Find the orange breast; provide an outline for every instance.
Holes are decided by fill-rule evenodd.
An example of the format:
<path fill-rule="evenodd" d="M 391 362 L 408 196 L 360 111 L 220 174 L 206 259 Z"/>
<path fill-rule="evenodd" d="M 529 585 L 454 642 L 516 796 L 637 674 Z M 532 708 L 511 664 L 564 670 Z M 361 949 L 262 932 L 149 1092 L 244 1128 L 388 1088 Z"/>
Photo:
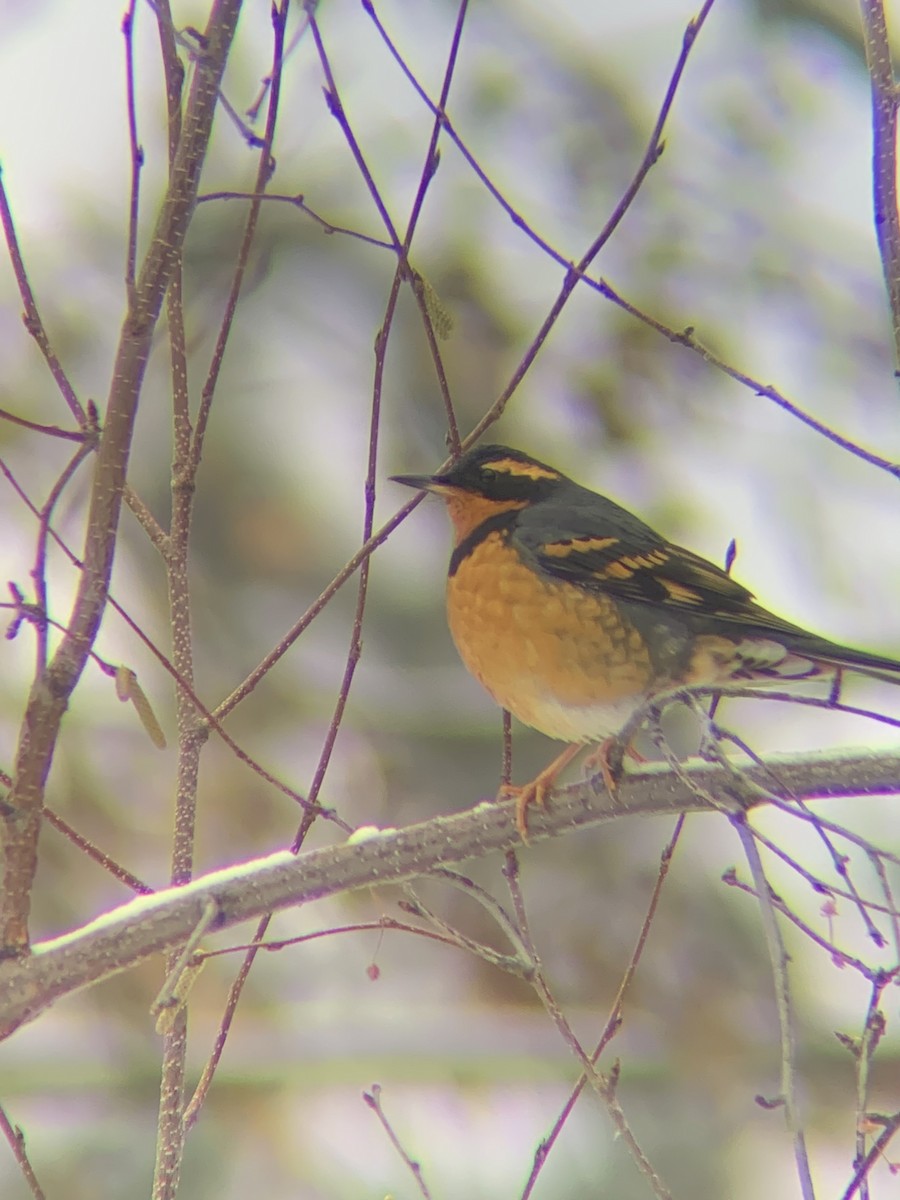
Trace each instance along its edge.
<path fill-rule="evenodd" d="M 476 546 L 448 580 L 448 617 L 451 631 L 464 663 L 498 702 L 525 723 L 553 737 L 574 742 L 598 740 L 618 730 L 649 690 L 652 674 L 649 656 L 636 630 L 622 619 L 610 599 L 537 576 L 526 568 L 500 532 L 492 533 Z"/>

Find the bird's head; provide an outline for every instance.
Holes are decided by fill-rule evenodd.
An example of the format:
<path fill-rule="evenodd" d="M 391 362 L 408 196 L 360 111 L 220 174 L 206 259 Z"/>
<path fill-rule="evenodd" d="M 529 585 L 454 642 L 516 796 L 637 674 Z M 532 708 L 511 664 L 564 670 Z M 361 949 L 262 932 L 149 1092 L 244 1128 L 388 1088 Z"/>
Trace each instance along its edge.
<path fill-rule="evenodd" d="M 439 495 L 446 503 L 453 525 L 457 544 L 486 520 L 502 512 L 524 508 L 550 496 L 561 486 L 569 482 L 561 473 L 516 449 L 500 445 L 477 446 L 463 455 L 447 470 L 434 475 L 406 475 L 392 476 L 393 481 Z"/>

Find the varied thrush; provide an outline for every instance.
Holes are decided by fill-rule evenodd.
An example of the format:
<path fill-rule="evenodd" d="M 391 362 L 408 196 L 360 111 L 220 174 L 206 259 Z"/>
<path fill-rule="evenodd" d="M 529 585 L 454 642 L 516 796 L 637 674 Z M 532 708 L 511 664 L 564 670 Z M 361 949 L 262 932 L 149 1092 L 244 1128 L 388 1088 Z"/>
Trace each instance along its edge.
<path fill-rule="evenodd" d="M 757 604 L 748 590 L 715 564 L 668 541 L 618 504 L 577 484 L 557 470 L 517 450 L 498 444 L 468 450 L 444 474 L 392 476 L 396 482 L 440 495 L 446 504 L 455 534 L 447 587 L 448 622 L 464 664 L 499 704 L 529 726 L 571 745 L 529 784 L 500 790 L 517 798 L 516 823 L 525 838 L 528 804 L 543 803 L 555 779 L 586 743 L 602 744 L 598 760 L 608 786 L 613 786 L 607 755 L 624 723 L 654 694 L 678 686 L 778 684 L 836 675 L 843 668 L 900 681 L 900 662 L 833 643 L 786 621 Z"/>

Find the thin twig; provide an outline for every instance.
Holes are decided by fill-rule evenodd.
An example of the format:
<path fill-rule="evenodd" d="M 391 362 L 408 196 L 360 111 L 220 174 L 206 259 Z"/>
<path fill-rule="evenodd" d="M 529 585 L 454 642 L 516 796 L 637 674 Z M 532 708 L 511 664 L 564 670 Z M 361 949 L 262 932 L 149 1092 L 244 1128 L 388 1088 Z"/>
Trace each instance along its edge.
<path fill-rule="evenodd" d="M 40 513 L 38 533 L 36 541 L 35 556 L 31 574 L 35 589 L 35 603 L 43 618 L 35 623 L 36 637 L 36 678 L 43 677 L 47 664 L 48 645 L 47 636 L 47 619 L 50 609 L 46 577 L 47 555 L 50 522 L 57 503 L 81 464 L 91 452 L 91 444 L 84 440 L 56 480 Z"/>
<path fill-rule="evenodd" d="M 766 685 L 726 684 L 679 686 L 657 693 L 638 708 L 625 724 L 617 736 L 622 749 L 626 748 L 646 723 L 656 721 L 668 706 L 681 703 L 693 708 L 697 700 L 719 697 L 725 699 L 749 699 L 790 704 L 859 716 L 900 730 L 900 720 L 879 712 L 833 701 L 830 697 L 824 698 L 809 696 L 790 691 L 780 691 Z M 729 738 L 744 747 L 731 733 Z M 748 749 L 750 758 L 756 757 Z M 780 782 L 773 776 L 773 784 Z"/>
<path fill-rule="evenodd" d="M 885 908 L 891 923 L 895 958 L 900 961 L 900 911 L 894 898 L 893 890 L 889 881 L 881 852 L 869 855 L 869 860 L 878 879 L 885 901 Z M 874 911 L 879 911 L 881 907 L 872 903 L 868 906 Z"/>
<path fill-rule="evenodd" d="M 603 1031 L 591 1055 L 591 1063 L 596 1063 L 621 1026 L 624 1001 L 642 958 L 675 850 L 684 826 L 685 817 L 682 813 L 677 820 L 672 834 L 661 856 L 660 866 L 645 916 L 630 961 L 621 981 Z M 531 1172 L 522 1193 L 521 1200 L 529 1200 L 541 1171 L 572 1112 L 588 1081 L 586 1074 L 582 1073 L 548 1134 L 542 1140 L 535 1154 Z"/>
<path fill-rule="evenodd" d="M 651 1163 L 634 1135 L 616 1095 L 618 1072 L 614 1071 L 606 1076 L 597 1071 L 565 1017 L 548 986 L 542 971 L 539 967 L 533 981 L 537 993 L 550 1017 L 564 1041 L 580 1064 L 587 1080 L 604 1105 L 618 1136 L 622 1140 L 636 1167 L 658 1200 L 672 1200 L 672 1195 Z"/>
<path fill-rule="evenodd" d="M 3 227 L 8 251 L 24 309 L 23 319 L 26 329 L 36 342 L 64 400 L 79 426 L 83 428 L 87 422 L 86 413 L 78 399 L 61 363 L 52 348 L 35 300 L 21 253 L 13 219 L 2 178 L 2 168 L 0 168 L 0 223 Z"/>
<path fill-rule="evenodd" d="M 52 437 L 80 442 L 85 441 L 85 434 L 83 430 L 70 430 L 61 428 L 57 426 L 50 426 L 29 420 L 0 408 L 0 418 L 18 426 Z"/>
<path fill-rule="evenodd" d="M 856 1121 L 856 1151 L 854 1167 L 859 1168 L 866 1158 L 867 1116 L 872 1060 L 886 1028 L 886 1019 L 879 1007 L 883 990 L 894 977 L 890 974 L 884 974 L 878 979 L 874 980 L 860 1040 L 855 1046 L 857 1086 Z M 868 1177 L 863 1177 L 860 1182 L 862 1200 L 868 1200 Z"/>
<path fill-rule="evenodd" d="M 152 895 L 155 889 L 127 870 L 91 842 L 53 810 L 45 807 L 43 815 L 48 824 L 55 828 L 89 858 L 138 895 Z"/>
<path fill-rule="evenodd" d="M 169 0 L 152 0 L 152 7 L 155 14 L 166 90 L 168 149 L 170 164 L 174 161 L 182 130 L 182 113 L 181 109 L 185 74 L 183 65 L 177 51 L 181 36 L 174 26 Z"/>
<path fill-rule="evenodd" d="M 123 499 L 154 547 L 164 559 L 169 550 L 168 536 L 142 499 L 130 484 L 126 484 L 123 493 Z"/>
<path fill-rule="evenodd" d="M 255 186 L 247 214 L 226 304 L 213 353 L 202 390 L 190 454 L 191 470 L 196 472 L 202 456 L 207 427 L 224 358 L 242 289 L 258 224 L 265 189 L 274 169 L 272 152 L 279 109 L 283 64 L 284 36 L 289 0 L 281 0 L 272 9 L 274 41 L 272 80 L 264 137 L 261 141 Z"/>
<path fill-rule="evenodd" d="M 261 203 L 260 199 L 252 202 L 247 216 L 227 302 L 210 366 L 203 389 L 193 439 L 187 438 L 184 445 L 183 468 L 188 479 L 193 481 L 201 460 L 206 432 L 221 367 L 234 319 L 258 222 Z M 256 949 L 251 949 L 246 955 L 229 993 L 213 1047 L 199 1082 L 181 1116 L 182 1137 L 193 1127 L 209 1091 L 225 1045 L 243 988 L 257 953 Z M 273 38 L 273 63 L 266 126 L 257 168 L 256 193 L 261 195 L 272 172 L 272 151 L 279 108 L 283 65 L 284 37 L 290 0 L 282 0 L 272 10 Z M 262 941 L 268 928 L 270 916 L 264 915 L 259 922 L 255 940 Z M 303 801 L 305 813 L 318 812 L 316 796 Z"/>
<path fill-rule="evenodd" d="M 426 1185 L 419 1163 L 412 1159 L 403 1146 L 384 1112 L 381 1102 L 381 1085 L 374 1084 L 369 1092 L 363 1092 L 363 1100 L 376 1115 L 391 1143 L 415 1179 L 418 1191 L 424 1200 L 431 1200 L 431 1194 Z"/>
<path fill-rule="evenodd" d="M 502 393 L 464 441 L 463 449 L 470 445 L 498 420 L 546 341 L 559 316 L 580 280 L 592 284 L 585 274 L 590 265 L 610 238 L 633 202 L 644 180 L 662 152 L 662 134 L 692 47 L 711 10 L 714 0 L 705 0 L 697 17 L 687 25 L 679 54 L 646 149 L 632 179 L 613 213 L 576 265 L 537 234 L 532 227 L 511 205 L 479 165 L 458 134 L 443 107 L 431 99 L 406 63 L 375 11 L 372 0 L 362 0 L 364 9 L 370 16 L 379 35 L 420 98 L 440 122 L 442 129 L 458 149 L 481 183 L 528 237 L 566 271 L 562 287 L 548 314 Z"/>
<path fill-rule="evenodd" d="M 883 0 L 860 0 L 866 61 L 871 83 L 873 140 L 873 201 L 875 229 L 890 308 L 894 341 L 895 364 L 900 369 L 900 214 L 898 210 L 897 173 L 897 120 L 900 97 L 893 70 L 890 40 Z"/>
<path fill-rule="evenodd" d="M 261 914 L 252 943 L 245 955 L 229 990 L 224 1009 L 219 1021 L 213 1046 L 194 1091 L 183 1112 L 183 1129 L 185 1137 L 198 1119 L 210 1089 L 223 1053 L 244 987 L 272 919 L 272 911 Z"/>
<path fill-rule="evenodd" d="M 807 882 L 815 893 L 821 896 L 847 900 L 852 902 L 856 899 L 853 893 L 828 882 L 808 869 L 774 840 L 768 837 L 757 829 L 755 833 L 757 839 L 766 849 Z M 873 900 L 862 901 L 867 910 L 896 918 L 898 914 L 895 906 L 889 903 L 880 903 Z"/>
<path fill-rule="evenodd" d="M 819 933 L 796 913 L 780 896 L 770 894 L 772 889 L 768 889 L 769 901 L 775 910 L 783 916 L 811 942 L 827 953 L 831 962 L 843 968 L 850 968 L 856 971 L 870 983 L 881 973 L 879 969 L 870 967 L 860 959 L 847 953 Z M 760 894 L 757 888 L 741 881 L 732 869 L 724 873 L 722 878 L 724 883 L 760 901 Z"/>
<path fill-rule="evenodd" d="M 441 867 L 429 873 L 428 878 L 440 879 L 461 891 L 483 907 L 511 944 L 515 952 L 515 957 L 520 966 L 529 959 L 530 951 L 523 940 L 520 926 L 493 896 L 473 880 L 457 872 Z M 417 907 L 423 905 L 420 899 L 407 884 L 405 889 Z M 444 932 L 449 931 L 443 922 L 439 922 Z M 429 919 L 433 919 L 432 913 L 427 913 Z M 517 967 L 516 973 L 521 973 Z"/>
<path fill-rule="evenodd" d="M 531 961 L 531 969 L 528 979 L 565 1043 L 581 1066 L 585 1080 L 602 1101 L 618 1135 L 626 1147 L 635 1165 L 647 1182 L 658 1200 L 671 1200 L 671 1195 L 635 1138 L 616 1096 L 617 1071 L 605 1076 L 596 1069 L 594 1057 L 587 1054 L 565 1016 L 548 983 L 530 933 L 524 897 L 520 884 L 518 859 L 513 848 L 507 851 L 503 873 L 512 895 L 521 937 L 526 951 Z"/>
<path fill-rule="evenodd" d="M 501 785 L 510 785 L 512 776 L 512 760 L 513 750 L 512 727 L 512 717 L 510 712 L 504 708 L 502 712 L 502 746 L 501 769 Z"/>
<path fill-rule="evenodd" d="M 379 530 L 372 534 L 295 624 L 247 677 L 216 709 L 216 715 L 220 720 L 248 695 L 329 602 L 331 598 L 421 501 L 418 495 L 407 503 Z M 527 372 L 590 261 L 586 255 L 577 268 L 555 253 L 554 257 L 566 267 L 567 275 L 561 291 L 539 331 L 500 397 L 461 445 L 465 449 L 499 418 L 512 395 Z M 467 159 L 476 166 L 444 113 L 429 99 L 403 61 L 377 17 L 371 4 L 364 0 L 364 7 L 371 15 L 381 36 L 441 125 Z M 700 26 L 699 18 L 692 25 L 693 33 L 689 39 L 687 33 L 675 70 L 679 76 Z M 641 163 L 652 163 L 658 155 L 658 143 L 652 142 Z M 396 233 L 388 216 L 388 227 L 395 249 L 399 244 Z M 603 233 L 592 245 L 591 251 L 595 255 L 602 246 Z M 657 121 L 655 132 L 657 140 L 662 130 L 662 121 Z M 700 14 L 704 21 L 710 6 L 708 2 Z M 341 107 L 331 108 L 336 116 L 343 115 Z M 667 103 L 671 104 L 672 88 L 667 92 Z M 495 191 L 486 178 L 478 177 Z"/>
<path fill-rule="evenodd" d="M 271 669 L 325 608 L 336 593 L 356 572 L 360 567 L 422 501 L 423 492 L 406 503 L 378 530 L 371 535 L 346 563 L 295 623 L 250 673 L 214 710 L 215 717 L 219 722 L 250 694 Z"/>
<path fill-rule="evenodd" d="M 440 104 L 432 100 L 407 63 L 376 12 L 373 0 L 362 0 L 362 7 L 370 17 L 380 38 L 419 97 L 432 114 L 440 118 L 443 129 L 482 185 L 512 220 L 546 255 L 568 270 L 572 265 L 571 261 L 537 233 L 531 223 L 511 204 L 474 157 Z M 640 163 L 614 212 L 595 242 L 584 269 L 612 234 L 632 202 L 648 172 L 659 158 L 662 151 L 662 133 L 692 47 L 713 6 L 714 0 L 704 0 L 700 13 L 688 23 L 682 42 L 682 47 L 671 76 L 655 125 Z"/>
<path fill-rule="evenodd" d="M 0 1128 L 11 1148 L 15 1159 L 28 1188 L 33 1200 L 45 1200 L 45 1194 L 38 1181 L 27 1155 L 25 1144 L 25 1136 L 21 1129 L 11 1123 L 4 1109 L 0 1105 Z"/>
<path fill-rule="evenodd" d="M 109 604 L 133 633 L 184 693 L 188 695 L 197 712 L 236 757 L 263 780 L 300 807 L 307 805 L 306 798 L 266 768 L 245 750 L 228 732 L 217 717 L 200 699 L 179 676 L 173 665 L 122 605 L 111 594 L 108 598 Z M 2 458 L 0 458 L 0 470 L 29 511 L 39 520 L 40 512 Z M 74 567 L 80 571 L 83 564 L 53 528 L 49 531 L 55 543 Z M 320 815 L 349 835 L 353 827 L 331 810 L 320 808 Z M 46 619 L 65 633 L 66 626 Z M 92 650 L 91 655 L 102 666 L 102 661 Z"/>
<path fill-rule="evenodd" d="M 86 664 L 105 609 L 116 547 L 121 504 L 138 404 L 154 333 L 164 298 L 193 213 L 222 76 L 241 7 L 240 0 L 216 0 L 211 10 L 205 54 L 195 74 L 183 135 L 178 148 L 178 168 L 172 175 L 121 332 L 113 365 L 104 425 L 99 441 L 89 508 L 83 564 L 66 634 L 44 675 L 30 691 L 22 727 L 30 732 L 19 743 L 3 836 L 4 884 L 0 914 L 0 954 L 17 955 L 26 952 L 29 944 L 29 916 L 45 787 L 63 716 Z M 0 205 L 6 213 L 5 196 L 0 188 Z M 79 405 L 75 415 L 83 421 Z"/>
<path fill-rule="evenodd" d="M 218 919 L 219 911 L 215 902 L 210 900 L 204 905 L 201 917 L 191 934 L 169 965 L 167 975 L 163 985 L 151 1007 L 151 1012 L 155 1014 L 164 1009 L 172 1007 L 176 1000 L 182 975 L 192 959 L 196 957 L 199 962 L 198 948 L 200 943 Z"/>
<path fill-rule="evenodd" d="M 841 1195 L 840 1200 L 851 1200 L 861 1188 L 876 1162 L 882 1157 L 889 1144 L 900 1129 L 900 1110 L 890 1117 L 883 1120 L 883 1131 L 871 1148 L 863 1161 L 858 1167 L 849 1185 Z"/>
<path fill-rule="evenodd" d="M 418 187 L 405 233 L 400 266 L 407 265 L 404 261 L 410 250 L 428 190 L 437 170 L 439 159 L 438 143 L 443 126 L 468 8 L 468 0 L 460 0 L 455 23 L 433 126 Z M 435 368 L 447 419 L 448 429 L 448 447 L 454 456 L 460 450 L 460 435 L 440 352 L 438 347 L 428 301 L 421 277 L 413 272 L 410 276 Z"/>
<path fill-rule="evenodd" d="M 665 338 L 696 353 L 708 364 L 760 396 L 773 402 L 798 420 L 846 451 L 900 479 L 900 465 L 843 436 L 806 412 L 776 389 L 732 367 L 697 340 L 693 326 L 677 331 L 627 301 L 603 278 L 595 279 L 585 274 L 587 264 L 584 260 L 575 267 L 569 258 L 539 235 L 534 228 L 509 202 L 472 155 L 449 119 L 443 114 L 443 128 L 482 184 L 525 235 L 566 272 L 561 296 L 533 341 L 530 350 L 517 369 L 508 387 L 466 441 L 467 445 L 498 419 L 555 321 L 572 288 L 580 281 Z M 375 12 L 372 0 L 363 0 L 363 8 L 371 17 L 379 35 L 422 101 L 435 113 L 438 108 L 416 79 Z M 672 78 L 680 77 L 687 58 L 711 5 L 705 4 L 697 18 L 689 24 Z M 634 179 L 638 182 L 658 158 L 662 146 L 660 121 Z M 619 205 L 600 238 L 610 235 L 625 212 Z M 671 102 L 673 92 L 670 85 L 664 105 Z M 634 180 L 626 191 L 626 196 L 634 190 Z"/>
<path fill-rule="evenodd" d="M 198 196 L 198 203 L 220 200 L 225 201 L 232 200 L 259 201 L 266 204 L 280 202 L 297 208 L 307 215 L 329 235 L 342 235 L 355 239 L 384 250 L 394 251 L 395 247 L 389 242 L 353 229 L 334 224 L 315 212 L 306 202 L 303 194 L 287 195 L 269 192 L 252 192 L 216 191 Z"/>
<path fill-rule="evenodd" d="M 271 86 L 272 78 L 270 73 L 263 79 L 258 93 L 246 110 L 247 117 L 252 122 L 257 120 L 259 112 Z M 308 16 L 304 13 L 300 21 L 283 53 L 282 61 L 286 62 L 292 55 L 297 48 L 308 31 Z"/>
<path fill-rule="evenodd" d="M 428 939 L 453 948 L 459 948 L 457 940 L 438 931 L 408 924 L 387 916 L 382 916 L 378 920 L 364 921 L 346 926 L 332 926 L 309 933 L 270 941 L 237 944 L 216 950 L 200 950 L 194 956 L 199 963 L 211 958 L 247 951 L 252 949 L 275 953 L 313 941 L 338 935 L 358 933 L 394 931 L 407 933 Z"/>
<path fill-rule="evenodd" d="M 815 813 L 809 812 L 805 814 L 819 839 L 825 847 L 831 859 L 835 872 L 845 883 L 847 894 L 854 904 L 868 935 L 877 947 L 884 946 L 884 938 L 875 925 L 867 910 L 867 907 L 849 873 L 847 856 L 839 853 L 833 843 L 829 833 L 819 821 Z M 719 744 L 723 737 L 735 744 L 739 744 L 746 753 L 749 749 L 744 741 L 710 721 L 709 730 L 713 737 L 708 743 L 706 757 L 711 761 L 717 761 L 727 767 L 728 761 Z M 757 763 L 761 761 L 757 755 L 751 752 L 752 760 Z"/>
<path fill-rule="evenodd" d="M 315 4 L 307 2 L 306 13 L 326 82 L 324 94 L 329 110 L 338 122 L 386 231 L 395 250 L 400 251 L 401 240 L 358 142 L 353 133 L 346 116 L 315 14 Z"/>
<path fill-rule="evenodd" d="M 586 284 L 603 295 L 619 308 L 673 343 L 694 352 L 707 364 L 761 397 L 769 400 L 788 414 L 845 451 L 896 478 L 900 478 L 900 464 L 884 457 L 848 438 L 811 415 L 773 386 L 756 379 L 732 366 L 705 346 L 697 337 L 693 325 L 678 331 L 629 302 L 605 279 L 585 279 Z"/>
<path fill-rule="evenodd" d="M 131 0 L 122 22 L 122 30 L 125 43 L 127 108 L 131 166 L 131 178 L 125 276 L 126 287 L 131 294 L 135 286 L 141 172 L 144 162 L 144 153 L 138 139 L 135 87 L 134 50 L 134 25 L 138 0 Z"/>
<path fill-rule="evenodd" d="M 373 535 L 382 390 L 388 336 L 396 309 L 401 283 L 410 273 L 407 255 L 430 176 L 429 164 L 433 159 L 439 126 L 435 126 L 416 203 L 402 244 L 344 110 L 334 75 L 315 16 L 315 6 L 310 3 L 305 11 L 326 80 L 326 97 L 330 110 L 338 121 L 355 161 L 398 256 L 398 265 L 393 278 L 384 316 L 376 343 L 376 354 L 369 436 L 369 449 L 364 494 L 363 542 L 367 543 Z M 309 790 L 309 805 L 315 804 L 329 764 L 361 653 L 363 621 L 367 597 L 370 558 L 366 557 L 361 563 L 356 606 L 349 650 L 336 704 Z M 445 77 L 443 95 L 449 92 L 465 7 L 463 3 Z M 314 809 L 309 807 L 292 845 L 295 852 L 302 845 L 314 818 Z M 445 396 L 451 437 L 459 438 L 449 394 Z"/>
<path fill-rule="evenodd" d="M 744 813 L 735 813 L 730 819 L 743 847 L 757 894 L 762 924 L 771 965 L 779 1023 L 781 1043 L 781 1072 L 779 1100 L 784 1107 L 788 1128 L 793 1141 L 796 1166 L 803 1200 L 815 1200 L 815 1196 L 796 1087 L 796 1054 L 793 1007 L 788 971 L 789 958 L 775 914 L 775 907 L 753 833 Z"/>

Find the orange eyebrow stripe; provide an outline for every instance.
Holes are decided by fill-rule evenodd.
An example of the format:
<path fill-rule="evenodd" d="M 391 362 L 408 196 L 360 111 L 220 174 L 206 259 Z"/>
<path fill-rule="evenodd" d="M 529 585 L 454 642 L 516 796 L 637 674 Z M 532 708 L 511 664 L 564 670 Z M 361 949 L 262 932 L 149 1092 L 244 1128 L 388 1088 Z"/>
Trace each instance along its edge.
<path fill-rule="evenodd" d="M 512 458 L 502 458 L 488 461 L 487 465 L 493 470 L 512 476 L 533 479 L 548 479 L 557 480 L 561 478 L 559 472 L 534 462 L 524 463 Z"/>

